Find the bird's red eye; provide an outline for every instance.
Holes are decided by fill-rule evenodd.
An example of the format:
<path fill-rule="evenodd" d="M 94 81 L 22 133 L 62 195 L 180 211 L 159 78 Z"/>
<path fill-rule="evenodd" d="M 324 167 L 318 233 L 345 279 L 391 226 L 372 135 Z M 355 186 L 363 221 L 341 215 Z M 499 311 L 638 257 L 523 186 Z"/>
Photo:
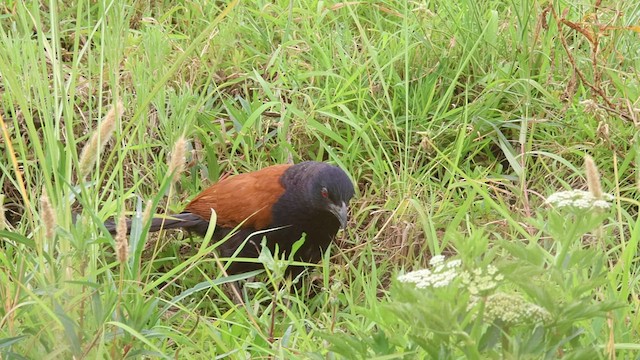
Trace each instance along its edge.
<path fill-rule="evenodd" d="M 328 195 L 328 190 L 326 188 L 322 188 L 321 193 L 322 197 L 324 198 L 328 198 L 329 194 Z"/>

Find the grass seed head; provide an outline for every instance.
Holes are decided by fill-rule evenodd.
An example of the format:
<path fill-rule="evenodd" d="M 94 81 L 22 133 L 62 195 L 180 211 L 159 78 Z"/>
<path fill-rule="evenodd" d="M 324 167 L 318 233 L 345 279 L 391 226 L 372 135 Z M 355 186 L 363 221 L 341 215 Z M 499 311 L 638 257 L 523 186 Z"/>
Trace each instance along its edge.
<path fill-rule="evenodd" d="M 45 234 L 47 238 L 52 239 L 55 234 L 56 223 L 57 225 L 55 212 L 48 196 L 44 187 L 40 199 L 40 204 L 42 220 L 45 228 Z"/>
<path fill-rule="evenodd" d="M 172 177 L 172 181 L 173 183 L 177 182 L 180 178 L 181 173 L 184 171 L 185 165 L 186 141 L 184 137 L 185 136 L 181 136 L 174 145 L 169 163 L 169 173 Z"/>
<path fill-rule="evenodd" d="M 0 230 L 4 230 L 6 227 L 5 209 L 4 206 L 4 195 L 2 194 L 0 194 Z"/>
<path fill-rule="evenodd" d="M 585 161 L 586 177 L 589 190 L 594 197 L 598 200 L 602 199 L 603 195 L 600 179 L 599 173 L 594 161 L 589 155 L 585 156 Z"/>
<path fill-rule="evenodd" d="M 127 224 L 126 217 L 124 211 L 123 211 L 120 216 L 117 223 L 115 240 L 116 244 L 116 252 L 117 258 L 120 263 L 124 263 L 127 261 L 129 248 L 127 230 Z"/>
<path fill-rule="evenodd" d="M 153 206 L 153 202 L 152 200 L 148 200 L 146 203 L 143 213 L 142 218 L 142 224 L 146 224 L 150 219 Z"/>
<path fill-rule="evenodd" d="M 97 129 L 85 145 L 81 153 L 79 161 L 79 175 L 81 179 L 85 179 L 95 165 L 99 154 L 111 137 L 116 125 L 117 118 L 121 116 L 123 112 L 123 105 L 121 101 L 117 101 L 107 113 Z"/>

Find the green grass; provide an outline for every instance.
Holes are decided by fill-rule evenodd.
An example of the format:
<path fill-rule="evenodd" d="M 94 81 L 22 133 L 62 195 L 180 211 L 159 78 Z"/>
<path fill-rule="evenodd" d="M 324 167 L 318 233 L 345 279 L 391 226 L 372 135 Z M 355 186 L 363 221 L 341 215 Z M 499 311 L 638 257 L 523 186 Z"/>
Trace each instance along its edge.
<path fill-rule="evenodd" d="M 0 358 L 160 358 L 308 358 L 637 358 L 639 353 L 638 278 L 638 147 L 635 123 L 640 123 L 637 44 L 640 7 L 630 1 L 596 7 L 584 0 L 547 2 L 457 1 L 385 1 L 361 2 L 287 1 L 218 2 L 199 0 L 146 2 L 129 0 L 117 2 L 94 1 L 6 2 L 0 6 L 0 107 L 3 157 L 0 163 L 4 220 L 0 221 Z M 348 229 L 340 233 L 335 244 L 297 292 L 282 274 L 288 260 L 263 254 L 269 273 L 244 286 L 244 304 L 237 306 L 223 284 L 237 279 L 223 276 L 212 239 L 191 238 L 181 232 L 148 234 L 139 218 L 126 263 L 117 261 L 114 239 L 103 230 L 102 222 L 123 213 L 141 216 L 148 204 L 157 214 L 179 212 L 189 199 L 224 174 L 256 170 L 274 163 L 323 160 L 344 167 L 357 186 Z M 516 294 L 548 311 L 553 321 L 511 327 L 487 318 L 459 281 L 444 289 L 420 290 L 398 283 L 397 275 L 428 266 L 430 257 L 441 254 L 462 260 L 462 268 L 471 271 L 494 265 L 505 278 L 496 291 Z M 616 196 L 611 213 L 573 216 L 552 211 L 543 201 L 555 191 L 587 188 L 583 160 L 588 153 L 598 166 L 604 191 Z M 80 153 L 116 101 L 122 101 L 124 112 L 87 175 L 79 172 Z M 181 135 L 188 139 L 187 168 L 175 184 L 167 170 L 172 148 Z M 596 53 L 588 34 L 599 44 Z"/>

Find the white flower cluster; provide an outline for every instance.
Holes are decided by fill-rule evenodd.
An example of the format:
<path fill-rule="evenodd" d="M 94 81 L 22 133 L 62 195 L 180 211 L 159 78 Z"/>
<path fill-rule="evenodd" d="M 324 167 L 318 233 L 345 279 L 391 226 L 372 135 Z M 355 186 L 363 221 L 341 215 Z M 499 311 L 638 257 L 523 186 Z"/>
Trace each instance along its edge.
<path fill-rule="evenodd" d="M 424 269 L 413 271 L 398 277 L 398 281 L 406 283 L 413 283 L 418 288 L 438 288 L 447 286 L 459 275 L 458 268 L 461 264 L 460 260 L 455 260 L 445 261 L 445 256 L 439 255 L 431 258 L 429 263 L 433 269 Z"/>
<path fill-rule="evenodd" d="M 611 208 L 611 203 L 614 199 L 614 196 L 610 194 L 604 193 L 601 199 L 596 198 L 591 192 L 580 190 L 571 190 L 569 191 L 562 191 L 554 193 L 547 198 L 546 203 L 557 208 L 564 208 L 569 207 L 584 210 L 593 208 L 605 210 Z"/>
<path fill-rule="evenodd" d="M 502 321 L 505 325 L 510 326 L 533 323 L 546 323 L 552 320 L 552 315 L 545 309 L 524 299 L 523 297 L 517 294 L 510 294 L 498 292 L 487 297 L 485 307 L 485 319 L 488 321 Z"/>
<path fill-rule="evenodd" d="M 461 281 L 464 286 L 466 286 L 469 292 L 473 296 L 477 296 L 486 294 L 498 287 L 499 283 L 504 279 L 503 275 L 499 273 L 497 268 L 492 265 L 488 265 L 486 269 L 476 268 L 472 272 L 466 271 L 461 274 Z"/>

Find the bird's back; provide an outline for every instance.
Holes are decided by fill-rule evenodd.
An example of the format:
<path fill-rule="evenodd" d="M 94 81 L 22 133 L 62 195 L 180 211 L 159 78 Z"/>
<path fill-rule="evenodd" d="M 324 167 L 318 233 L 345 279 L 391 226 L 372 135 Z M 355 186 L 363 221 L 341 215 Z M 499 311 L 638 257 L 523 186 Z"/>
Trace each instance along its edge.
<path fill-rule="evenodd" d="M 186 206 L 185 211 L 199 216 L 205 220 L 209 220 L 213 208 L 216 212 L 217 225 L 226 228 L 233 228 L 241 224 L 244 227 L 258 230 L 263 229 L 271 224 L 271 207 L 278 200 L 285 190 L 280 181 L 283 174 L 291 165 L 284 164 L 272 166 L 253 172 L 232 176 L 212 185 L 203 191 Z"/>

